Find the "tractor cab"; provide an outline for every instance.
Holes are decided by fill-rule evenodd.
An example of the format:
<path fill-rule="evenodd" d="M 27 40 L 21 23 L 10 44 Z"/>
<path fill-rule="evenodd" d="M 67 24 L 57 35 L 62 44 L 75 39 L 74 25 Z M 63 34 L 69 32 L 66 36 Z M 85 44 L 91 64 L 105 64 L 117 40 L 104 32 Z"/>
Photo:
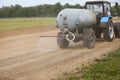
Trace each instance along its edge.
<path fill-rule="evenodd" d="M 104 16 L 111 16 L 111 9 L 110 11 L 111 7 L 110 2 L 104 1 L 88 1 L 90 2 L 86 2 L 86 9 L 93 11 L 96 15 L 101 14 Z"/>
<path fill-rule="evenodd" d="M 86 6 L 85 4 L 86 9 L 90 10 L 94 12 L 97 18 L 97 21 L 100 22 L 101 17 L 107 16 L 111 16 L 111 6 L 110 2 L 104 1 L 90 1 L 86 2 Z"/>

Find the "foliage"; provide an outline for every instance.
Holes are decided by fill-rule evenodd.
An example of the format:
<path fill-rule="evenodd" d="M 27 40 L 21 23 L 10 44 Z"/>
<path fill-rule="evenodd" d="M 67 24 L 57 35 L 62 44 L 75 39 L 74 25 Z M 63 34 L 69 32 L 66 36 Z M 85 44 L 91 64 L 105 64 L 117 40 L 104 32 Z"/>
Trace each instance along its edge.
<path fill-rule="evenodd" d="M 4 7 L 0 8 L 0 18 L 4 18 L 17 17 L 53 17 L 57 16 L 58 12 L 63 9 L 66 8 L 84 8 L 78 4 L 74 5 L 69 5 L 71 4 L 67 3 L 65 5 L 61 5 L 59 2 L 53 5 L 49 4 L 40 5 L 31 7 L 23 7 L 20 5 L 14 5 L 16 6 L 11 5 L 10 7 L 2 6 Z M 116 6 L 112 7 L 112 12 L 114 16 L 117 15 L 119 15 L 120 17 L 120 6 L 119 4 L 117 8 L 118 8 L 117 11 L 115 7 Z"/>
<path fill-rule="evenodd" d="M 110 80 L 120 80 L 120 53 L 119 55 L 120 51 L 120 50 L 118 50 L 110 54 L 105 58 L 101 60 L 98 61 L 97 64 L 94 64 L 88 67 L 88 69 L 85 69 L 83 77 L 83 80 L 107 80 L 105 79 Z"/>
<path fill-rule="evenodd" d="M 118 5 L 116 9 L 115 5 L 113 8 L 112 6 L 111 12 L 112 10 L 112 15 L 115 16 L 120 16 L 120 5 Z"/>
<path fill-rule="evenodd" d="M 74 5 L 69 5 L 68 3 L 64 5 L 61 5 L 59 2 L 53 5 L 49 4 L 40 5 L 31 7 L 23 7 L 19 5 L 17 5 L 13 6 L 13 5 L 9 7 L 3 6 L 5 7 L 0 8 L 0 18 L 4 18 L 17 17 L 52 17 L 57 15 L 59 11 L 63 9 L 64 8 L 80 8 L 82 7 L 78 4 Z"/>

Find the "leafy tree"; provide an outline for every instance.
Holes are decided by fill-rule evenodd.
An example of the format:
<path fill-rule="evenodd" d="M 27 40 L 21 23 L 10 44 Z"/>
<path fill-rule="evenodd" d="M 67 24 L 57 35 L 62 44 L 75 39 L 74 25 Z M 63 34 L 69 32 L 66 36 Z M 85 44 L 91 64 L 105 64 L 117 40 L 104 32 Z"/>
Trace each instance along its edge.
<path fill-rule="evenodd" d="M 15 17 L 44 17 L 49 16 L 50 17 L 57 16 L 57 15 L 62 9 L 67 8 L 80 8 L 82 7 L 78 4 L 74 5 L 71 5 L 67 3 L 65 5 L 61 5 L 60 2 L 57 3 L 53 5 L 49 4 L 40 5 L 31 7 L 23 7 L 19 5 L 14 5 L 16 6 L 11 5 L 10 7 L 5 7 L 5 6 L 1 8 L 0 9 L 0 18 L 4 18 Z"/>
<path fill-rule="evenodd" d="M 53 8 L 53 9 L 56 15 L 57 14 L 61 11 L 59 10 L 62 10 L 62 4 L 61 6 L 60 2 L 59 2 L 55 4 Z"/>
<path fill-rule="evenodd" d="M 112 12 L 112 15 L 115 16 L 120 16 L 120 5 L 118 5 L 116 9 L 116 6 L 112 7 L 112 11 L 111 9 Z"/>

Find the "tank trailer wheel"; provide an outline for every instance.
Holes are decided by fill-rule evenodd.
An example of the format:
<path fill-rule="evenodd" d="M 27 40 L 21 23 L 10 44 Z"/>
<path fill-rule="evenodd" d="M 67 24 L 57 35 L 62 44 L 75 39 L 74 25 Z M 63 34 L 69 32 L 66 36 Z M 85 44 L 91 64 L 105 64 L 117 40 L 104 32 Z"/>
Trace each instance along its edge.
<path fill-rule="evenodd" d="M 114 35 L 114 29 L 112 20 L 109 20 L 108 24 L 106 25 L 108 25 L 106 29 L 105 28 L 103 32 L 104 38 L 105 40 L 109 42 L 113 41 Z"/>
<path fill-rule="evenodd" d="M 69 43 L 66 38 L 66 34 L 62 33 L 63 32 L 58 32 L 57 37 L 57 45 L 61 48 L 67 48 L 69 44 Z"/>
<path fill-rule="evenodd" d="M 89 49 L 91 49 L 95 47 L 95 45 L 96 39 L 94 38 L 84 38 L 83 41 L 85 47 Z"/>
<path fill-rule="evenodd" d="M 86 29 L 84 32 L 83 43 L 86 48 L 91 49 L 95 47 L 96 40 L 95 33 L 93 30 L 94 29 Z"/>

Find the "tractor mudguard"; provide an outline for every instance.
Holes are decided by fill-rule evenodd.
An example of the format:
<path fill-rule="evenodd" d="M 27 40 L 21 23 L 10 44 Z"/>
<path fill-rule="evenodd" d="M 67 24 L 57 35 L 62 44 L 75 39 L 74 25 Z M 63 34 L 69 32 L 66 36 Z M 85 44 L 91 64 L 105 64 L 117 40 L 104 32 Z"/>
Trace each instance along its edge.
<path fill-rule="evenodd" d="M 110 16 L 104 16 L 106 17 L 102 17 L 100 21 L 100 27 L 102 28 L 106 28 L 107 24 L 110 19 L 112 19 L 112 17 Z"/>

